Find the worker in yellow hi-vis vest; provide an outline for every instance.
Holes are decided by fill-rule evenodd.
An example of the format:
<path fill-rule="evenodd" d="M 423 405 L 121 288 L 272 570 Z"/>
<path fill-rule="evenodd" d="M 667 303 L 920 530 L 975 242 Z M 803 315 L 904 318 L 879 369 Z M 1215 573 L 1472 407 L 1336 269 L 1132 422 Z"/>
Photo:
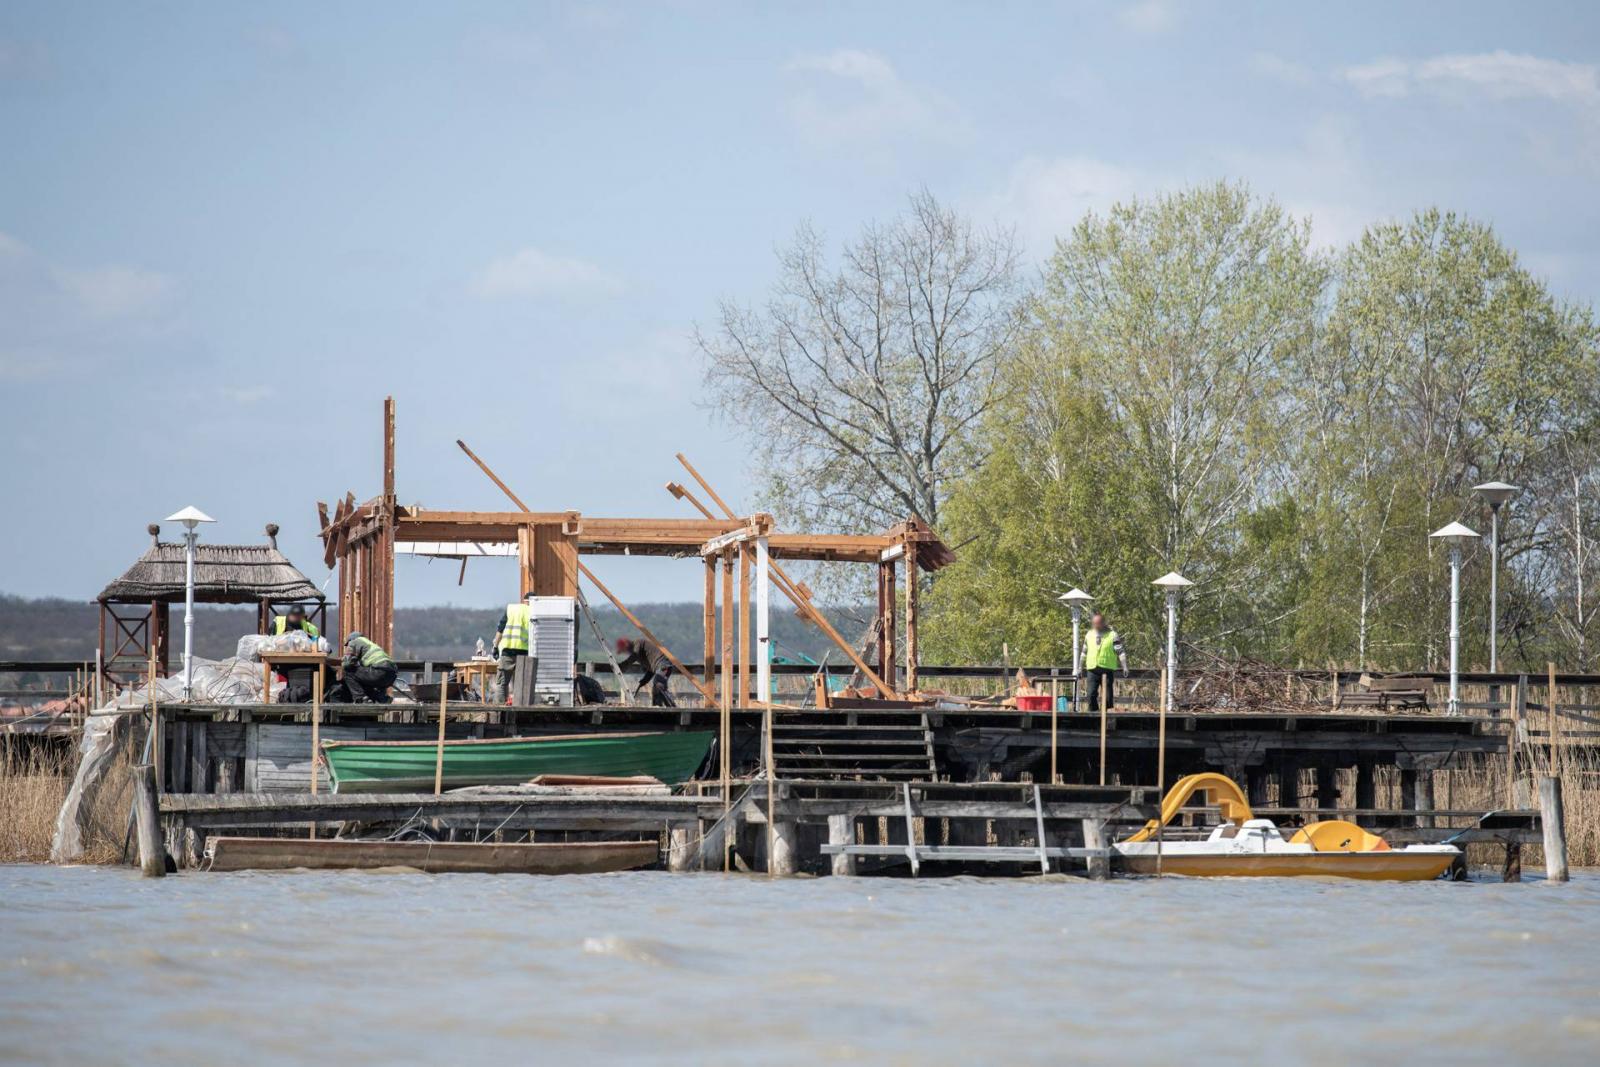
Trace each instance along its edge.
<path fill-rule="evenodd" d="M 522 602 L 507 604 L 497 628 L 492 648 L 498 657 L 496 680 L 491 690 L 491 700 L 497 703 L 506 703 L 518 663 L 529 654 L 532 629 L 531 604 L 533 594 L 529 593 Z"/>
<path fill-rule="evenodd" d="M 1105 708 L 1114 707 L 1113 680 L 1119 668 L 1125 678 L 1129 672 L 1123 639 L 1116 631 L 1108 626 L 1102 613 L 1096 612 L 1092 617 L 1085 639 L 1082 664 L 1088 677 L 1088 708 L 1093 711 L 1100 710 L 1101 686 L 1104 686 Z"/>

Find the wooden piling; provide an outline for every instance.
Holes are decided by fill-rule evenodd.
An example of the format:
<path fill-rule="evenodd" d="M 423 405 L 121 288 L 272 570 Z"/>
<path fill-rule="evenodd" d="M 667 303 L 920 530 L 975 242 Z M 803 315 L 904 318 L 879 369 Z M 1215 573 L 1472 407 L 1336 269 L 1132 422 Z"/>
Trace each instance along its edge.
<path fill-rule="evenodd" d="M 1552 774 L 1539 777 L 1538 788 L 1544 855 L 1547 881 L 1562 883 L 1569 881 L 1569 873 L 1564 828 L 1564 811 L 1560 779 Z"/>
<path fill-rule="evenodd" d="M 1106 849 L 1104 824 L 1097 819 L 1085 819 L 1081 822 L 1085 849 Z M 1088 856 L 1087 863 L 1088 876 L 1095 880 L 1104 880 L 1110 877 L 1110 863 L 1109 856 Z"/>
<path fill-rule="evenodd" d="M 853 816 L 846 814 L 828 815 L 828 841 L 831 846 L 856 845 L 855 820 Z M 852 855 L 834 854 L 831 858 L 831 873 L 836 876 L 852 876 L 856 874 L 855 859 Z"/>
<path fill-rule="evenodd" d="M 320 663 L 312 676 L 311 745 L 310 789 L 313 796 L 319 793 L 318 763 L 320 758 L 320 726 L 323 689 L 323 667 Z M 317 838 L 318 825 L 314 822 L 308 827 L 308 837 L 312 839 Z"/>
<path fill-rule="evenodd" d="M 449 678 L 449 672 L 441 672 L 440 695 L 438 716 L 439 720 L 437 738 L 434 795 L 442 795 L 442 778 L 446 735 L 447 701 Z"/>
<path fill-rule="evenodd" d="M 1107 771 L 1106 764 L 1108 711 L 1107 694 L 1110 684 L 1109 677 L 1101 675 L 1098 693 L 1100 708 L 1099 737 L 1099 785 L 1103 786 L 1107 784 Z"/>
<path fill-rule="evenodd" d="M 131 768 L 135 792 L 134 802 L 138 847 L 141 869 L 145 877 L 164 877 L 166 856 L 162 843 L 157 803 L 156 772 L 154 764 L 139 764 Z"/>

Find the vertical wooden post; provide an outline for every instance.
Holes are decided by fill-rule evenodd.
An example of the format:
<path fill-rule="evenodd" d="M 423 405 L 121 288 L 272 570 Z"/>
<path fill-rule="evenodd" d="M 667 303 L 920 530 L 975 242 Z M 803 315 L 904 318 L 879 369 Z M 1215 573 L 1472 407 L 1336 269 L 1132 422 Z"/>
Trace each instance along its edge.
<path fill-rule="evenodd" d="M 854 817 L 848 814 L 828 815 L 828 840 L 831 845 L 852 845 L 856 843 Z M 856 873 L 854 856 L 836 853 L 831 856 L 831 873 L 836 876 L 850 876 Z"/>
<path fill-rule="evenodd" d="M 1107 696 L 1110 684 L 1110 679 L 1102 673 L 1098 690 L 1100 708 L 1099 757 L 1099 783 L 1102 787 L 1107 784 L 1107 770 L 1106 766 L 1107 746 L 1108 714 Z"/>
<path fill-rule="evenodd" d="M 448 687 L 450 676 L 449 672 L 441 672 L 439 710 L 439 722 L 438 726 L 434 792 L 436 796 L 442 795 L 442 780 L 446 732 Z"/>
<path fill-rule="evenodd" d="M 757 673 L 757 685 L 760 701 L 769 705 L 773 699 L 773 688 L 771 675 L 770 596 L 770 565 L 769 542 L 765 535 L 756 540 L 756 574 L 755 605 Z"/>
<path fill-rule="evenodd" d="M 733 679 L 733 556 L 725 551 L 722 557 L 722 600 L 720 722 L 720 780 L 724 814 L 725 819 L 731 803 L 731 719 Z M 730 847 L 734 835 L 725 834 L 722 841 L 723 871 L 728 871 L 730 864 Z"/>
<path fill-rule="evenodd" d="M 1158 699 L 1159 710 L 1158 717 L 1157 789 L 1158 801 L 1165 796 L 1165 745 L 1167 716 L 1169 704 L 1168 700 L 1167 667 L 1162 666 L 1159 676 L 1160 691 Z M 1156 833 L 1157 847 L 1156 873 L 1159 878 L 1162 874 L 1165 820 L 1158 820 Z"/>
<path fill-rule="evenodd" d="M 879 581 L 879 674 L 892 688 L 898 685 L 896 654 L 898 602 L 896 586 L 896 562 L 892 560 L 878 563 Z"/>
<path fill-rule="evenodd" d="M 1564 831 L 1564 811 L 1560 778 L 1546 774 L 1539 779 L 1538 788 L 1544 855 L 1547 881 L 1562 883 L 1569 881 L 1568 859 Z"/>
<path fill-rule="evenodd" d="M 1548 764 L 1551 775 L 1559 778 L 1561 774 L 1561 762 L 1560 739 L 1561 727 L 1557 701 L 1556 664 L 1551 660 L 1547 663 L 1548 673 L 1548 686 L 1549 756 Z"/>
<path fill-rule="evenodd" d="M 905 545 L 905 627 L 906 631 L 905 652 L 906 669 L 905 690 L 914 693 L 919 687 L 919 584 L 917 553 L 917 541 L 907 541 Z"/>
<path fill-rule="evenodd" d="M 705 562 L 705 577 L 703 631 L 703 659 L 702 668 L 704 685 L 709 689 L 715 680 L 717 599 L 716 574 L 717 562 L 715 558 L 707 558 Z"/>
<path fill-rule="evenodd" d="M 1095 819 L 1085 819 L 1081 821 L 1085 848 L 1092 850 L 1104 850 L 1106 846 L 1103 822 Z M 1109 855 L 1087 856 L 1086 863 L 1088 876 L 1095 880 L 1106 880 L 1110 873 L 1110 864 Z"/>
<path fill-rule="evenodd" d="M 315 796 L 319 791 L 320 730 L 321 707 L 323 695 L 323 665 L 319 664 L 313 675 L 312 687 L 310 791 Z M 311 822 L 307 835 L 312 839 L 316 839 L 318 827 L 316 822 Z"/>
<path fill-rule="evenodd" d="M 748 542 L 741 541 L 738 546 L 739 570 L 738 615 L 737 640 L 738 689 L 736 706 L 748 706 L 751 692 L 750 681 L 750 616 L 751 594 L 751 551 Z"/>
<path fill-rule="evenodd" d="M 162 877 L 165 873 L 165 853 L 159 828 L 159 817 L 156 796 L 156 769 L 151 763 L 132 767 L 135 791 L 134 806 L 141 869 L 145 877 Z"/>

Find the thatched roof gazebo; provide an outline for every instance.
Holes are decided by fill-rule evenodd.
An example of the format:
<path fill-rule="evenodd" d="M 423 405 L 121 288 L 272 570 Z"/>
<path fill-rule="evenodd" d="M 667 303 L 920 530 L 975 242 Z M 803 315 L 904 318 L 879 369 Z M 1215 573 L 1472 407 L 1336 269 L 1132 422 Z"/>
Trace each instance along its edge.
<path fill-rule="evenodd" d="M 181 542 L 160 542 L 158 525 L 147 527 L 152 542 L 142 556 L 100 593 L 100 652 L 105 672 L 117 680 L 145 675 L 153 649 L 159 674 L 169 672 L 169 607 L 185 598 L 185 545 Z M 278 550 L 276 539 L 279 527 L 270 523 L 266 528 L 266 545 L 230 545 L 201 542 L 196 546 L 194 599 L 197 603 L 258 605 L 257 631 L 264 634 L 279 610 L 294 604 L 305 606 L 308 617 L 321 628 L 325 620 L 326 598 L 322 592 Z"/>

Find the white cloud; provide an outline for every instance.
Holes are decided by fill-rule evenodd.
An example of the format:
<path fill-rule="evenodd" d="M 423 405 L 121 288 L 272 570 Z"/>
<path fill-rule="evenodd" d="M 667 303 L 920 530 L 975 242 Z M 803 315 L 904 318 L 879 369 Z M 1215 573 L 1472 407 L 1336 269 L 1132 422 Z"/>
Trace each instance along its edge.
<path fill-rule="evenodd" d="M 885 57 L 873 51 L 844 48 L 821 54 L 802 55 L 790 61 L 785 69 L 800 82 L 789 100 L 789 115 L 803 136 L 817 145 L 880 144 L 885 140 L 922 139 L 954 143 L 965 139 L 969 130 L 957 107 L 936 91 L 905 81 Z"/>
<path fill-rule="evenodd" d="M 1162 33 L 1169 32 L 1177 27 L 1180 17 L 1177 5 L 1169 0 L 1145 0 L 1121 8 L 1118 18 L 1125 28 L 1142 33 Z"/>
<path fill-rule="evenodd" d="M 1600 106 L 1600 66 L 1500 51 L 1487 53 L 1442 55 L 1422 60 L 1383 58 L 1367 64 L 1344 68 L 1339 75 L 1364 95 L 1379 97 L 1402 97 L 1421 90 L 1441 95 L 1480 96 L 1498 100 L 1542 99 L 1588 107 Z"/>
<path fill-rule="evenodd" d="M 0 257 L 13 258 L 19 258 L 27 252 L 27 246 L 0 230 Z"/>
<path fill-rule="evenodd" d="M 119 266 L 82 270 L 59 269 L 53 273 L 59 285 L 76 299 L 83 311 L 97 318 L 112 318 L 144 314 L 160 308 L 174 290 L 171 279 L 161 273 Z"/>
<path fill-rule="evenodd" d="M 611 293 L 621 289 L 620 283 L 597 265 L 581 259 L 553 255 L 536 248 L 528 247 L 490 262 L 473 281 L 473 288 L 480 296 L 491 298 L 562 296 Z"/>
<path fill-rule="evenodd" d="M 1116 203 L 1161 192 L 1178 184 L 1171 178 L 1087 156 L 1044 158 L 1029 156 L 1014 164 L 1003 185 L 979 204 L 978 213 L 995 217 L 1016 227 L 1020 238 L 1034 255 L 1048 255 L 1056 238 L 1066 236 L 1088 211 L 1104 212 Z"/>

